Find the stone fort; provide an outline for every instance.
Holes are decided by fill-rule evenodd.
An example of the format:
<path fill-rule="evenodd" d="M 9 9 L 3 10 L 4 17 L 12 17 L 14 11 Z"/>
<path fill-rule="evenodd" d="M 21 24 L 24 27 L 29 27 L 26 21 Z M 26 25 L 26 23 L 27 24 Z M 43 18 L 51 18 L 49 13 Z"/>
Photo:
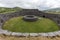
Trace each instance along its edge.
<path fill-rule="evenodd" d="M 24 9 L 21 11 L 16 12 L 12 13 L 2 14 L 0 14 L 0 27 L 2 27 L 3 23 L 11 18 L 20 16 L 29 15 L 33 15 L 41 17 L 48 18 L 52 20 L 58 24 L 59 27 L 60 25 L 60 14 L 52 14 L 46 13 L 42 11 L 40 11 L 37 9 Z"/>

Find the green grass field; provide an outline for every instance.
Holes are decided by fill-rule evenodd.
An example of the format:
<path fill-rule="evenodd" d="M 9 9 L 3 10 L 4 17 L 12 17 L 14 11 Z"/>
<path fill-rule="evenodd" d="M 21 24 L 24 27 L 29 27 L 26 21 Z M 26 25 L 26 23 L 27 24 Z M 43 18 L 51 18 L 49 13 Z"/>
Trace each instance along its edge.
<path fill-rule="evenodd" d="M 23 20 L 22 21 L 22 17 L 16 17 L 14 18 L 9 19 L 11 20 L 6 21 L 4 25 L 3 24 L 3 29 L 15 32 L 23 32 L 23 33 L 27 32 L 31 33 L 30 32 L 34 33 L 33 32 L 37 33 L 42 32 L 51 32 L 59 30 L 58 25 L 54 22 L 51 20 L 46 18 L 42 18 L 35 22 L 27 22 Z M 40 18 L 40 17 L 39 16 L 39 18 Z"/>
<path fill-rule="evenodd" d="M 21 11 L 23 9 L 18 7 L 12 8 L 10 8 L 0 7 L 0 14 L 2 14 L 13 13 L 19 11 Z"/>
<path fill-rule="evenodd" d="M 45 13 L 54 14 L 60 14 L 60 11 L 45 11 Z"/>

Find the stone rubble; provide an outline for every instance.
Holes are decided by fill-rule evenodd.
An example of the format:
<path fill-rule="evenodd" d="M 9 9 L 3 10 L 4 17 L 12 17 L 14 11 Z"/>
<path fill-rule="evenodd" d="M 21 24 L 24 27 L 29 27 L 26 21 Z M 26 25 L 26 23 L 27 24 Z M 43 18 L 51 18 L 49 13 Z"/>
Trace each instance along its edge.
<path fill-rule="evenodd" d="M 31 34 L 29 35 L 34 37 L 35 36 L 39 36 L 38 33 L 29 33 Z"/>
<path fill-rule="evenodd" d="M 49 31 L 48 36 L 53 37 L 51 36 L 56 36 L 53 32 L 50 32 Z"/>
<path fill-rule="evenodd" d="M 39 33 L 39 36 L 48 36 L 48 33 Z"/>
<path fill-rule="evenodd" d="M 23 36 L 22 33 L 12 32 L 12 34 L 10 35 L 15 36 Z"/>

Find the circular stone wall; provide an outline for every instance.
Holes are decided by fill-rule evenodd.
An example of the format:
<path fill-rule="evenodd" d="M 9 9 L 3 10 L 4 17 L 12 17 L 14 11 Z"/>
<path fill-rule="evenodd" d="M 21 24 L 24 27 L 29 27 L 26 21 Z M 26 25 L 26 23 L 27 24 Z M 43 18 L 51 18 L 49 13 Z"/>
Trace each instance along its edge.
<path fill-rule="evenodd" d="M 38 21 L 34 22 L 27 22 L 21 19 L 24 17 L 21 16 L 19 17 L 12 18 L 4 23 L 3 28 L 4 30 L 8 30 L 14 32 L 29 33 L 37 33 L 48 32 L 52 32 L 60 30 L 59 29 L 57 24 L 51 20 L 46 18 L 43 18 L 39 17 Z"/>
<path fill-rule="evenodd" d="M 23 18 L 24 21 L 33 22 L 37 21 L 38 19 L 38 17 L 34 15 L 25 15 Z"/>

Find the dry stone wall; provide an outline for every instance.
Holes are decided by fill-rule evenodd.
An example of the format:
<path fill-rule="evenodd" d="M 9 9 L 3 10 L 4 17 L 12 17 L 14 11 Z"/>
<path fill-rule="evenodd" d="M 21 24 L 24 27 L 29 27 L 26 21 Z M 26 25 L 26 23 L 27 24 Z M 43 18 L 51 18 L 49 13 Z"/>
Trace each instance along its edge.
<path fill-rule="evenodd" d="M 45 13 L 36 9 L 23 9 L 22 11 L 11 13 L 4 14 L 0 14 L 0 34 L 8 35 L 17 36 L 51 36 L 49 37 L 58 36 L 56 35 L 60 36 L 60 31 L 53 32 L 45 33 L 22 33 L 12 32 L 7 30 L 3 30 L 2 27 L 4 25 L 4 21 L 5 22 L 10 19 L 14 17 L 22 16 L 27 15 L 35 15 L 41 17 L 48 18 L 56 22 L 60 28 L 60 14 L 53 14 Z"/>

